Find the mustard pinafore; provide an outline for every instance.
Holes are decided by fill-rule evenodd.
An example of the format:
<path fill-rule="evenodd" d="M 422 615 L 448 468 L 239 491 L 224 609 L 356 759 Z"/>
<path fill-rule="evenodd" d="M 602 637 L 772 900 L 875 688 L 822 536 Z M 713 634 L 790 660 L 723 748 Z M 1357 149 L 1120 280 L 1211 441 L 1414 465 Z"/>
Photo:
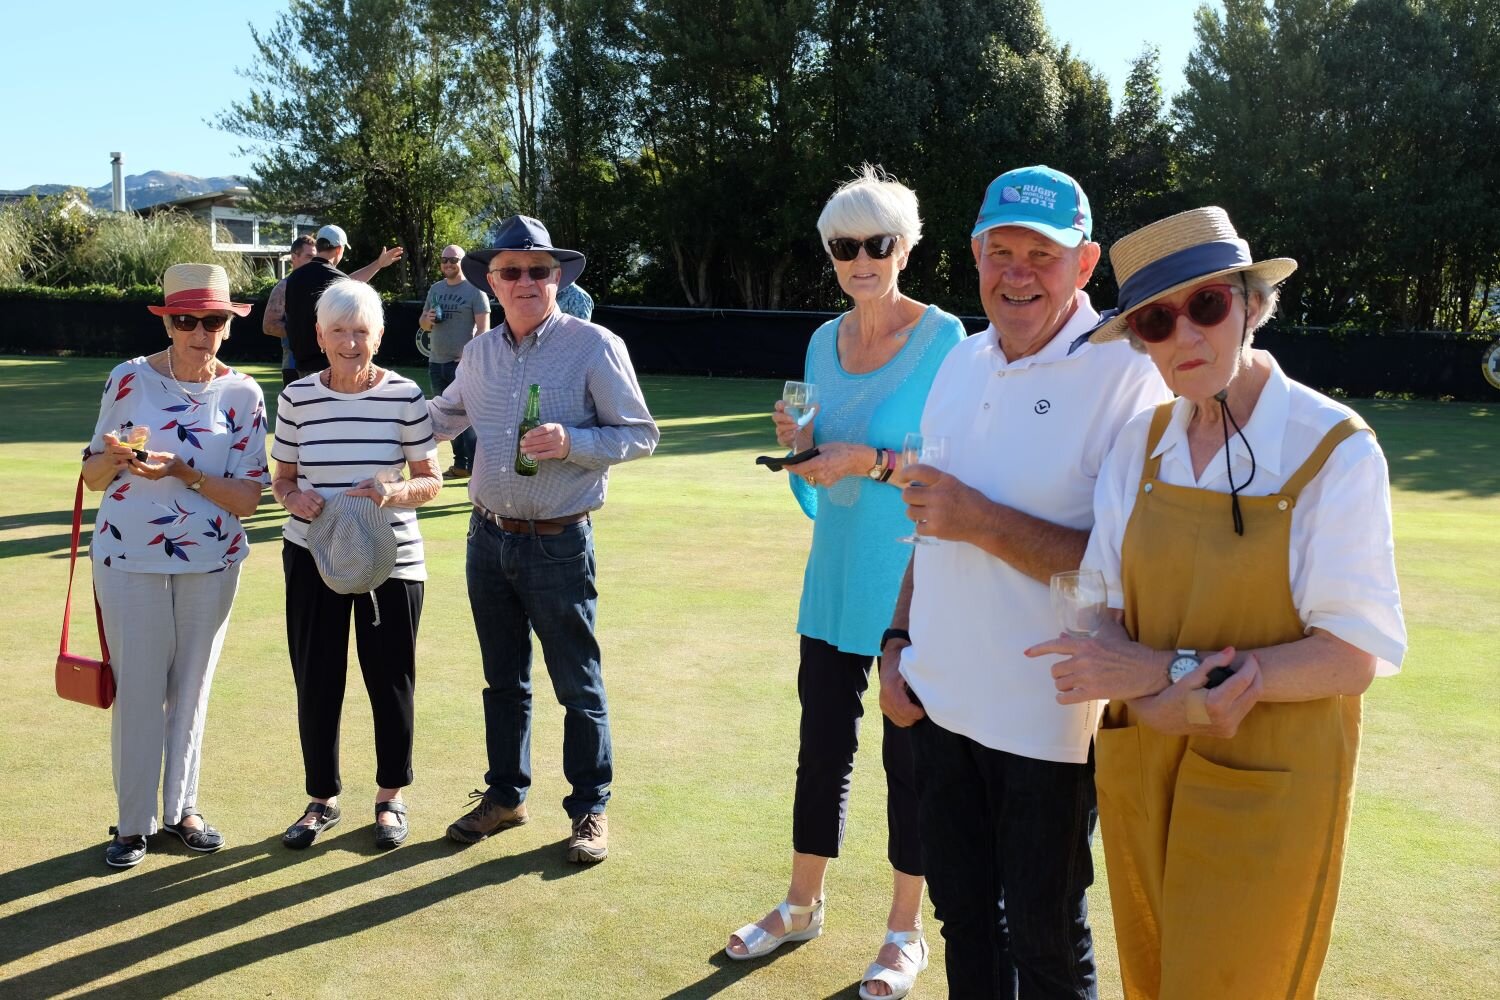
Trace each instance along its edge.
<path fill-rule="evenodd" d="M 1315 997 L 1336 905 L 1351 808 L 1361 723 L 1361 698 L 1341 696 L 1297 703 L 1258 703 L 1230 739 L 1166 735 L 1137 723 L 1125 702 L 1110 702 L 1096 742 L 1098 805 L 1126 1000 L 1300 1000 Z M 1154 649 L 1251 649 L 1301 640 L 1306 630 L 1293 604 L 1288 563 L 1291 519 L 1299 496 L 1340 441 L 1368 427 L 1355 416 L 1333 428 L 1277 495 L 1240 498 L 1245 534 L 1234 533 L 1228 494 L 1167 484 L 1159 479 L 1160 457 L 1151 457 L 1171 419 L 1172 404 L 1163 404 L 1152 419 L 1136 501 L 1121 544 L 1125 625 L 1132 638 Z"/>

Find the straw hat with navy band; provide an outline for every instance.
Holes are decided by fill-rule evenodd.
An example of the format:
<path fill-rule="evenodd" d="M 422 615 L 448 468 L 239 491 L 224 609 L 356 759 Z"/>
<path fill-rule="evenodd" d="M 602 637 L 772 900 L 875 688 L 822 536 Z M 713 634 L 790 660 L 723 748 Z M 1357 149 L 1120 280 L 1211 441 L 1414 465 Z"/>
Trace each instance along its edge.
<path fill-rule="evenodd" d="M 1236 232 L 1226 212 L 1220 207 L 1206 207 L 1183 212 L 1151 224 L 1120 239 L 1110 248 L 1110 260 L 1120 287 L 1117 308 L 1101 313 L 1101 321 L 1087 337 L 1097 343 L 1126 338 L 1129 332 L 1127 317 L 1134 311 L 1150 303 L 1214 278 L 1239 273 L 1258 277 L 1274 287 L 1294 272 L 1298 263 L 1288 257 L 1254 261 L 1248 245 Z"/>
<path fill-rule="evenodd" d="M 489 260 L 503 251 L 537 251 L 549 253 L 561 266 L 558 290 L 573 283 L 585 269 L 586 257 L 582 252 L 554 247 L 544 224 L 535 218 L 517 215 L 506 220 L 491 247 L 470 252 L 463 257 L 462 266 L 466 279 L 489 295 L 491 290 L 488 280 Z"/>
<path fill-rule="evenodd" d="M 197 312 L 226 311 L 242 317 L 251 313 L 252 304 L 230 302 L 230 286 L 225 269 L 219 265 L 190 263 L 170 266 L 163 275 L 164 305 L 147 305 L 148 311 L 160 316 Z"/>

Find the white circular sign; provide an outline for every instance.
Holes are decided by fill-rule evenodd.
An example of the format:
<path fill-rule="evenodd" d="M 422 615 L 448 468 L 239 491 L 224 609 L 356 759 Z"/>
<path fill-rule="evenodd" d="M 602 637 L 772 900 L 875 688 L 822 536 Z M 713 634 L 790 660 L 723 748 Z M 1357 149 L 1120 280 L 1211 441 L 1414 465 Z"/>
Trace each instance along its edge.
<path fill-rule="evenodd" d="M 1485 378 L 1492 387 L 1500 390 L 1500 340 L 1496 340 L 1483 355 L 1482 367 Z"/>
<path fill-rule="evenodd" d="M 416 348 L 423 357 L 430 359 L 431 353 L 431 336 L 430 332 L 419 328 L 416 334 L 415 339 Z"/>

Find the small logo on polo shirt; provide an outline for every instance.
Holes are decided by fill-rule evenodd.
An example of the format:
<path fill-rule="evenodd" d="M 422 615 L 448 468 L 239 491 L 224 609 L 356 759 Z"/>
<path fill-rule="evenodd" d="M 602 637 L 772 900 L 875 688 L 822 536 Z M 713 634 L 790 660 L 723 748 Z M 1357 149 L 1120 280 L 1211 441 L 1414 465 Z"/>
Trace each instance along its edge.
<path fill-rule="evenodd" d="M 1040 399 L 1035 403 L 1033 409 L 1038 415 L 1045 414 L 1050 411 L 1052 404 L 1047 399 Z"/>

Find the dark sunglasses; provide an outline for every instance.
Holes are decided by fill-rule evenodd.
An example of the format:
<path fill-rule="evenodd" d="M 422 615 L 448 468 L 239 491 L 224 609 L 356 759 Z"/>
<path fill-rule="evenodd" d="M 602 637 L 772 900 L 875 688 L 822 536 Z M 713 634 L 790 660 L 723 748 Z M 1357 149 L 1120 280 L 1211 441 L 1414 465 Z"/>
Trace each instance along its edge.
<path fill-rule="evenodd" d="M 488 274 L 498 276 L 502 281 L 512 282 L 519 281 L 523 274 L 528 275 L 534 282 L 541 282 L 545 280 L 555 271 L 560 269 L 560 265 L 547 266 L 536 265 L 524 268 L 519 266 L 505 266 L 489 269 Z"/>
<path fill-rule="evenodd" d="M 440 262 L 447 264 L 457 264 L 461 262 L 461 258 L 453 257 L 442 257 Z"/>
<path fill-rule="evenodd" d="M 830 239 L 827 244 L 833 259 L 843 262 L 852 261 L 856 259 L 862 246 L 870 259 L 885 259 L 893 253 L 898 242 L 898 237 L 893 235 L 876 235 L 861 240 L 844 237 Z"/>
<path fill-rule="evenodd" d="M 223 314 L 200 317 L 183 314 L 174 314 L 169 317 L 173 327 L 178 332 L 187 333 L 192 331 L 201 323 L 206 332 L 216 333 L 222 330 L 230 318 Z"/>
<path fill-rule="evenodd" d="M 1183 306 L 1177 308 L 1157 301 L 1131 313 L 1126 320 L 1128 326 L 1142 341 L 1153 344 L 1163 342 L 1173 335 L 1179 315 L 1186 315 L 1196 325 L 1202 327 L 1214 326 L 1223 321 L 1230 311 L 1233 288 L 1227 284 L 1216 284 L 1198 288 Z"/>

